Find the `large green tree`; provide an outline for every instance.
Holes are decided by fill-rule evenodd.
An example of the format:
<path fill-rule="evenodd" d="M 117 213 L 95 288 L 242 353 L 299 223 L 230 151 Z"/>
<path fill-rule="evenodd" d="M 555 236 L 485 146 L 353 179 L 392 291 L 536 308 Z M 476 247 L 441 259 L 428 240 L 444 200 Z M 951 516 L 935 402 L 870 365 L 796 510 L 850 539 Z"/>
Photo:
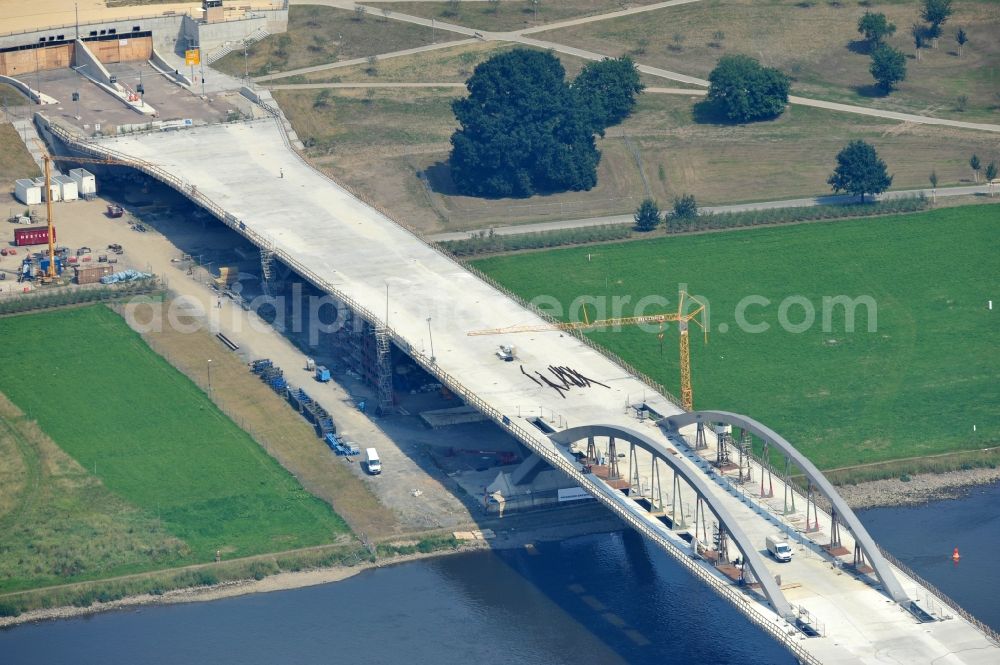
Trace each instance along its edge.
<path fill-rule="evenodd" d="M 454 101 L 451 106 L 461 127 L 451 137 L 450 169 L 453 181 L 462 194 L 497 197 L 526 197 L 538 192 L 588 190 L 596 184 L 596 168 L 600 158 L 588 117 L 578 106 L 575 96 L 566 82 L 564 68 L 552 53 L 523 49 L 515 49 L 497 55 L 478 65 L 467 83 L 468 96 Z"/>
<path fill-rule="evenodd" d="M 837 156 L 837 167 L 828 179 L 828 183 L 832 186 L 834 192 L 844 191 L 855 196 L 860 196 L 863 203 L 867 194 L 879 194 L 887 190 L 894 178 L 888 174 L 886 165 L 878 156 L 873 146 L 861 140 L 856 140 L 849 143 Z"/>
<path fill-rule="evenodd" d="M 728 55 L 722 57 L 709 77 L 710 85 L 708 96 L 709 102 L 721 108 L 729 119 L 744 122 L 775 118 L 783 112 L 787 104 L 790 81 L 786 75 L 777 69 L 762 66 L 757 60 L 745 55 Z"/>
<path fill-rule="evenodd" d="M 896 26 L 887 20 L 885 14 L 866 11 L 864 15 L 859 19 L 857 27 L 858 32 L 864 35 L 865 39 L 872 48 L 876 47 L 882 43 L 884 39 L 892 35 L 896 30 Z"/>
<path fill-rule="evenodd" d="M 921 18 L 930 24 L 930 36 L 937 37 L 941 34 L 941 26 L 946 22 L 953 12 L 952 6 L 952 0 L 924 0 L 921 14 Z"/>
<path fill-rule="evenodd" d="M 906 63 L 904 53 L 888 45 L 882 45 L 875 49 L 871 57 L 870 72 L 880 88 L 887 92 L 891 91 L 895 85 L 906 78 Z"/>
<path fill-rule="evenodd" d="M 587 63 L 571 85 L 581 107 L 586 110 L 593 131 L 603 136 L 605 128 L 619 123 L 631 114 L 636 102 L 636 97 L 646 87 L 640 81 L 640 76 L 635 64 L 628 55 L 617 59 L 608 59 Z"/>

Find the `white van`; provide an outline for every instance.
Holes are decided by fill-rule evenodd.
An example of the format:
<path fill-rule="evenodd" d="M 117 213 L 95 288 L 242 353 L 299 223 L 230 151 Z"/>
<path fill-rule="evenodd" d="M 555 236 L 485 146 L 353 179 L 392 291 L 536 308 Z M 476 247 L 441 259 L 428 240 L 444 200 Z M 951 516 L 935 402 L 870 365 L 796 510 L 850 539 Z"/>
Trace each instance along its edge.
<path fill-rule="evenodd" d="M 792 557 L 792 550 L 788 543 L 780 536 L 767 536 L 766 541 L 766 546 L 768 551 L 777 562 L 790 562 Z"/>
<path fill-rule="evenodd" d="M 365 466 L 369 474 L 374 475 L 381 473 L 381 462 L 376 449 L 372 448 L 366 448 L 365 453 Z"/>

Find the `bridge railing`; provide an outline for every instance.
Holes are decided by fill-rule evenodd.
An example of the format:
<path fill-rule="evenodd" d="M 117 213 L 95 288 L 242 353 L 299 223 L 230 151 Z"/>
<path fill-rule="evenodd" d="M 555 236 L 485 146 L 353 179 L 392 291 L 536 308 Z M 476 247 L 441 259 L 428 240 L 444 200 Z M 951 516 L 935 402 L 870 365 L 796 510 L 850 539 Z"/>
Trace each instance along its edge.
<path fill-rule="evenodd" d="M 768 615 L 760 610 L 758 603 L 735 589 L 731 583 L 719 579 L 659 533 L 646 521 L 614 500 L 609 499 L 604 503 L 630 526 L 655 542 L 659 543 L 692 574 L 705 582 L 723 598 L 786 648 L 802 663 L 819 665 L 819 661 L 801 646 L 796 639 L 798 632 L 789 635 L 782 627 L 783 623 L 774 615 Z M 584 474 L 564 457 L 550 447 L 551 443 L 547 439 L 543 440 L 483 400 L 479 396 L 433 362 L 422 353 L 411 349 L 409 353 L 424 369 L 436 376 L 448 389 L 495 422 L 498 426 L 526 445 L 552 466 L 561 470 L 595 496 L 606 496 L 606 491 L 618 492 L 601 483 L 600 487 L 590 476 Z"/>
<path fill-rule="evenodd" d="M 937 600 L 946 605 L 965 620 L 987 636 L 990 640 L 1000 647 L 1000 633 L 976 618 L 952 599 L 921 577 L 905 564 L 885 549 L 878 545 L 882 555 L 893 565 L 899 569 L 930 594 Z"/>
<path fill-rule="evenodd" d="M 790 635 L 783 627 L 783 620 L 774 615 L 763 612 L 757 602 L 735 589 L 732 584 L 717 577 L 658 532 L 646 521 L 607 494 L 608 490 L 616 492 L 582 473 L 564 457 L 550 447 L 551 443 L 540 438 L 488 403 L 422 353 L 411 347 L 410 343 L 392 328 L 385 326 L 385 330 L 399 347 L 458 396 L 495 422 L 501 428 L 536 452 L 552 466 L 561 470 L 593 495 L 606 497 L 604 503 L 632 528 L 659 544 L 691 573 L 706 583 L 719 595 L 792 653 L 801 664 L 820 665 L 819 661 L 796 641 L 797 631 Z M 273 250 L 276 257 L 315 286 L 329 293 L 357 314 L 375 325 L 380 321 L 375 314 L 275 245 L 271 240 L 256 233 L 201 193 L 196 188 L 157 166 L 79 138 L 54 123 L 49 123 L 49 129 L 69 146 L 98 155 L 112 156 L 170 185 L 261 247 Z M 588 346 L 598 348 L 588 341 Z"/>
<path fill-rule="evenodd" d="M 427 241 L 407 225 L 399 220 L 364 193 L 345 183 L 336 180 L 321 171 L 317 171 L 323 177 L 373 209 L 450 262 L 458 265 L 488 285 L 500 292 L 519 305 L 549 323 L 556 324 L 561 321 L 526 300 L 475 267 L 458 261 L 455 257 L 440 248 L 437 244 Z M 639 370 L 612 351 L 598 344 L 582 332 L 574 328 L 562 332 L 571 335 L 620 366 L 628 373 L 646 385 L 654 392 L 661 394 L 670 402 L 679 408 L 684 408 L 680 400 L 666 389 L 664 385 Z M 265 111 L 277 123 L 280 134 L 286 146 L 304 165 L 315 170 L 292 146 L 282 124 L 284 116 L 280 109 L 258 99 L 255 103 Z"/>

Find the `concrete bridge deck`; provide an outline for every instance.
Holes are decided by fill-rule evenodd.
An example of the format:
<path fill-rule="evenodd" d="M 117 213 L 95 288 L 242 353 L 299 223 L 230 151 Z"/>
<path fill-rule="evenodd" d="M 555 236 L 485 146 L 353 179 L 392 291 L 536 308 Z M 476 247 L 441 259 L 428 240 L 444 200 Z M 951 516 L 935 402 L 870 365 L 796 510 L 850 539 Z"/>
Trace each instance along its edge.
<path fill-rule="evenodd" d="M 784 594 L 796 612 L 807 611 L 822 628 L 823 637 L 806 638 L 758 592 L 736 587 L 712 565 L 691 559 L 691 546 L 634 502 L 592 474 L 584 474 L 567 448 L 555 444 L 530 421 L 540 416 L 556 431 L 593 422 L 629 428 L 678 451 L 677 461 L 703 478 L 713 497 L 730 512 L 761 553 L 765 537 L 784 528 L 764 500 L 749 501 L 722 476 L 708 471 L 680 436 L 672 440 L 650 420 L 638 421 L 627 405 L 644 402 L 663 417 L 678 414 L 680 409 L 644 382 L 576 338 L 555 332 L 524 334 L 511 338 L 466 336 L 469 330 L 542 322 L 539 318 L 311 168 L 287 147 L 285 137 L 272 120 L 106 139 L 71 145 L 92 154 L 113 153 L 145 162 L 145 169 L 202 203 L 210 201 L 230 224 L 306 278 L 375 323 L 387 324 L 394 342 L 461 396 L 597 497 L 631 525 L 666 550 L 805 662 L 844 663 L 1000 663 L 1000 648 L 961 617 L 922 624 L 878 589 L 870 578 L 843 573 L 819 547 L 805 542 L 790 564 L 766 563 L 770 575 L 781 574 Z M 554 365 L 568 366 L 600 384 L 560 393 L 523 375 L 519 366 L 532 373 Z M 517 362 L 503 362 L 493 353 L 501 341 L 517 345 Z M 918 592 L 914 582 L 900 578 L 909 595 Z M 829 524 L 829 515 L 820 514 L 821 529 Z M 691 507 L 695 498 L 689 492 L 684 501 Z M 794 514 L 784 524 L 794 530 Z M 649 469 L 649 456 L 639 467 Z M 844 546 L 854 545 L 847 533 Z"/>

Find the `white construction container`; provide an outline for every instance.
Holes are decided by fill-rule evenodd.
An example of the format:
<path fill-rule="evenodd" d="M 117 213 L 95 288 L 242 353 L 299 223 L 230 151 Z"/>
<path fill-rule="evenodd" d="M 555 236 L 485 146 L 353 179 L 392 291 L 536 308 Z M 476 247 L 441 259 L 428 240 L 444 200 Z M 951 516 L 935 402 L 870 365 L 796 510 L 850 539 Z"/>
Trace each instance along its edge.
<path fill-rule="evenodd" d="M 79 199 L 78 188 L 76 180 L 67 175 L 59 174 L 52 178 L 53 183 L 59 186 L 59 196 L 62 201 L 71 201 Z"/>
<path fill-rule="evenodd" d="M 79 196 L 84 197 L 92 194 L 96 194 L 97 190 L 96 185 L 96 179 L 94 175 L 85 169 L 79 168 L 69 170 L 69 176 L 73 178 L 76 182 Z"/>
<path fill-rule="evenodd" d="M 32 179 L 18 179 L 15 183 L 15 196 L 17 200 L 26 205 L 31 205 L 40 204 L 42 196 L 42 187 L 37 185 Z"/>
<path fill-rule="evenodd" d="M 60 200 L 58 183 L 54 182 L 50 182 L 50 187 L 51 201 L 56 202 Z M 43 200 L 46 200 L 44 191 L 45 189 L 45 181 L 44 177 L 39 177 L 34 180 L 35 183 L 42 191 Z"/>

